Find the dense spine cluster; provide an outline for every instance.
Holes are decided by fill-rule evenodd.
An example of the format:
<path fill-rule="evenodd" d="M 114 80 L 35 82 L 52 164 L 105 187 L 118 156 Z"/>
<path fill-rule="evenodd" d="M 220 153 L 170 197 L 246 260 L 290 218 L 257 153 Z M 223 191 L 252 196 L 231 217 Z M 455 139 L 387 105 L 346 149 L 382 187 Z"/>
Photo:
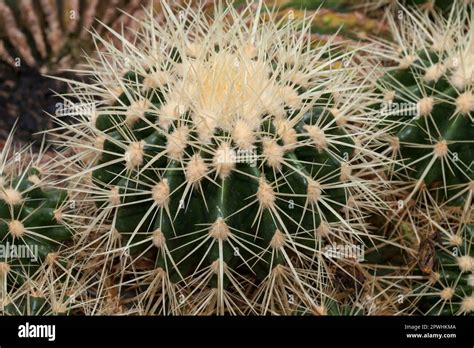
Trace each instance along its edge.
<path fill-rule="evenodd" d="M 415 184 L 411 193 L 405 200 L 405 204 L 424 188 L 440 202 L 461 206 L 474 186 L 474 179 L 472 147 L 474 134 L 473 120 L 474 102 L 472 72 L 472 65 L 474 54 L 474 44 L 472 40 L 473 29 L 468 9 L 454 7 L 450 17 L 446 20 L 440 16 L 435 17 L 436 23 L 431 23 L 432 19 L 423 13 L 406 11 L 395 34 L 400 40 L 397 44 L 398 56 L 396 60 L 399 65 L 389 69 L 378 82 L 385 101 L 380 105 L 381 112 L 386 114 L 393 121 L 390 151 L 395 159 L 400 160 L 400 165 L 394 168 L 394 176 Z M 414 26 L 425 30 L 414 32 Z M 381 55 L 391 54 L 382 50 Z"/>
<path fill-rule="evenodd" d="M 19 254 L 20 248 L 24 251 L 38 251 L 30 256 L 37 261 L 28 262 L 27 256 L 2 260 L 1 267 L 6 280 L 12 278 L 12 283 L 22 282 L 23 278 L 54 253 L 60 244 L 71 238 L 71 232 L 63 219 L 63 211 L 67 203 L 67 198 L 64 192 L 53 189 L 48 189 L 48 185 L 43 176 L 37 159 L 32 158 L 28 148 L 14 152 L 10 151 L 10 143 L 7 143 L 1 154 L 0 173 L 1 188 L 0 199 L 0 212 L 1 220 L 0 235 L 2 246 L 7 247 L 17 247 Z M 9 142 L 13 141 L 11 136 Z"/>
<path fill-rule="evenodd" d="M 165 1 L 138 8 L 138 2 L 130 1 L 129 31 L 106 25 L 94 31 L 92 44 L 98 49 L 77 72 L 85 77 L 80 81 L 61 79 L 69 84 L 72 91 L 63 97 L 65 112 L 52 116 L 57 126 L 48 131 L 56 152 L 50 162 L 32 154 L 29 148 L 12 151 L 12 136 L 0 155 L 0 249 L 12 246 L 33 252 L 33 257 L 2 255 L 0 262 L 0 313 L 9 315 L 90 314 L 115 315 L 393 315 L 406 314 L 471 315 L 474 311 L 474 254 L 473 239 L 474 151 L 473 96 L 474 37 L 472 5 L 463 2 L 442 11 L 432 7 L 387 9 L 386 16 L 393 40 L 377 39 L 361 48 L 344 46 L 336 36 L 326 41 L 311 41 L 312 18 L 283 17 L 262 0 L 236 6 L 218 1 L 210 13 L 205 3 L 174 8 Z M 113 22 L 112 11 L 95 1 L 49 1 L 12 3 L 0 0 L 0 16 L 9 17 L 8 37 L 36 43 L 30 60 L 49 59 L 54 47 L 53 37 L 61 27 L 72 37 L 82 37 L 78 24 L 47 16 L 48 30 L 44 39 L 35 30 L 42 22 L 31 6 L 77 11 L 89 28 L 91 15 L 102 12 L 105 24 Z M 21 6 L 32 25 L 30 33 L 15 30 L 15 14 Z M 19 52 L 27 61 L 29 53 L 19 45 Z"/>
<path fill-rule="evenodd" d="M 445 287 L 431 295 L 442 298 L 430 307 L 423 300 L 430 297 L 430 292 L 424 294 L 420 305 L 431 314 L 462 313 L 472 313 L 472 306 L 440 306 L 440 301 L 450 301 L 455 296 L 471 301 L 472 286 L 463 272 L 471 272 L 468 266 L 472 256 L 472 235 L 470 231 L 473 219 L 472 199 L 474 188 L 474 170 L 473 166 L 474 128 L 473 118 L 474 104 L 472 68 L 474 53 L 472 6 L 452 6 L 450 14 L 445 18 L 438 12 L 428 13 L 403 9 L 401 17 L 389 17 L 395 43 L 384 43 L 373 51 L 385 60 L 390 59 L 396 64 L 386 69 L 384 75 L 376 81 L 378 91 L 384 100 L 377 106 L 390 124 L 387 139 L 390 145 L 387 151 L 396 162 L 387 172 L 397 183 L 395 215 L 399 222 L 396 226 L 407 227 L 413 233 L 418 270 L 434 283 Z"/>
<path fill-rule="evenodd" d="M 32 289 L 41 283 L 41 287 L 58 286 L 64 277 L 59 276 L 61 267 L 64 271 L 68 262 L 61 256 L 65 243 L 71 239 L 73 231 L 69 223 L 67 193 L 52 188 L 52 183 L 45 170 L 46 160 L 42 154 L 33 154 L 30 147 L 15 149 L 13 145 L 13 132 L 8 138 L 0 154 L 0 293 L 0 313 L 13 314 L 18 313 L 29 314 L 42 314 L 40 307 L 43 308 L 48 299 Z M 52 272 L 56 273 L 54 277 L 50 276 Z M 47 277 L 50 281 L 45 283 Z"/>
<path fill-rule="evenodd" d="M 472 210 L 469 216 L 455 212 L 445 212 L 433 211 L 430 217 L 420 213 L 419 223 L 424 220 L 426 227 L 421 233 L 424 238 L 420 246 L 420 251 L 426 256 L 424 260 L 420 259 L 419 264 L 421 272 L 417 273 L 427 276 L 427 281 L 415 284 L 413 291 L 420 312 L 432 315 L 467 315 L 474 313 L 474 251 L 473 244 L 474 238 Z"/>
<path fill-rule="evenodd" d="M 93 224 L 109 236 L 108 245 L 116 245 L 107 254 L 123 255 L 127 263 L 120 270 L 123 283 L 115 286 L 135 288 L 141 312 L 178 313 L 186 306 L 192 306 L 191 313 L 293 313 L 300 305 L 316 314 L 325 312 L 316 299 L 323 281 L 332 282 L 330 266 L 341 267 L 338 259 L 329 257 L 324 248 L 363 243 L 371 235 L 365 224 L 365 214 L 382 209 L 381 185 L 373 180 L 384 167 L 383 157 L 375 151 L 381 144 L 374 139 L 379 128 L 369 123 L 370 101 L 366 96 L 366 80 L 360 77 L 358 68 L 349 63 L 353 53 L 343 53 L 330 43 L 314 49 L 308 40 L 309 20 L 277 24 L 270 11 L 266 22 L 260 17 L 265 8 L 259 2 L 256 8 L 251 4 L 239 14 L 232 8 L 217 7 L 211 22 L 201 10 L 185 9 L 177 14 L 165 5 L 166 25 L 159 25 L 150 13 L 134 40 L 124 41 L 122 51 L 110 45 L 93 60 L 91 73 L 98 83 L 92 87 L 77 83 L 75 96 L 91 107 L 76 114 L 77 124 L 69 127 L 60 140 L 70 154 L 63 162 L 81 163 L 71 180 L 77 183 L 74 189 L 86 195 L 85 202 L 94 206 L 85 209 L 94 213 Z M 141 277 L 150 281 L 149 288 L 128 286 Z"/>

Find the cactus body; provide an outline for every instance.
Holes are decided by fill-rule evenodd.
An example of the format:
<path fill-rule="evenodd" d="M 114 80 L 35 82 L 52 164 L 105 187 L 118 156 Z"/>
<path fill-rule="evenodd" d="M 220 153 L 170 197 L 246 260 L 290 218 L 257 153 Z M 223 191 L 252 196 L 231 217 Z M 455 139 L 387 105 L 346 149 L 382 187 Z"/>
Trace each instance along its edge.
<path fill-rule="evenodd" d="M 65 193 L 54 189 L 49 189 L 40 171 L 33 160 L 27 163 L 28 149 L 16 152 L 12 152 L 10 148 L 12 137 L 11 136 L 1 154 L 0 231 L 0 246 L 2 250 L 3 259 L 0 261 L 2 277 L 7 287 L 14 286 L 18 283 L 22 283 L 32 275 L 58 248 L 64 242 L 71 238 L 71 230 L 62 222 L 62 212 L 67 198 Z"/>
<path fill-rule="evenodd" d="M 187 305 L 208 312 L 199 301 L 216 297 L 216 303 L 209 313 L 293 313 L 298 305 L 319 314 L 312 284 L 326 277 L 327 265 L 335 262 L 321 248 L 327 244 L 361 243 L 360 236 L 369 234 L 363 222 L 365 209 L 378 210 L 383 204 L 374 192 L 379 189 L 371 178 L 383 167 L 383 157 L 375 153 L 372 133 L 377 128 L 366 125 L 366 105 L 364 83 L 356 80 L 357 69 L 340 65 L 347 53 L 331 59 L 332 45 L 313 49 L 306 37 L 311 25 L 305 20 L 277 26 L 271 12 L 269 22 L 261 21 L 258 15 L 264 5 L 260 2 L 246 6 L 242 13 L 217 7 L 212 22 L 208 22 L 203 12 L 185 9 L 177 15 L 165 4 L 166 25 L 160 26 L 151 18 L 143 23 L 138 43 L 125 43 L 122 50 L 109 46 L 106 55 L 113 58 L 108 64 L 94 67 L 92 72 L 99 81 L 101 101 L 76 117 L 80 122 L 64 136 L 68 151 L 79 151 L 83 167 L 74 174 L 78 191 L 89 192 L 87 201 L 94 203 L 97 224 L 109 226 L 109 237 L 121 236 L 119 250 L 131 258 L 153 266 L 155 281 L 165 282 L 171 298 L 159 311 L 174 312 L 186 303 L 173 304 L 178 295 L 183 296 Z M 276 292 L 294 299 L 295 303 L 276 303 Z M 89 100 L 93 90 L 84 94 L 77 89 L 77 97 Z M 261 291 L 254 292 L 254 284 L 262 284 Z M 192 31 L 201 27 L 207 28 L 197 35 Z M 361 89 L 360 95 L 351 91 Z"/>
<path fill-rule="evenodd" d="M 393 122 L 390 142 L 392 154 L 402 164 L 394 170 L 397 178 L 405 178 L 415 184 L 411 194 L 405 199 L 406 203 L 425 186 L 437 201 L 460 206 L 464 204 L 474 177 L 473 163 L 474 135 L 473 113 L 474 109 L 473 81 L 470 73 L 474 51 L 474 43 L 462 34 L 466 29 L 472 35 L 473 28 L 469 16 L 468 6 L 453 9 L 450 19 L 444 19 L 441 15 L 435 16 L 435 24 L 420 12 L 415 12 L 411 19 L 408 10 L 404 10 L 405 16 L 400 28 L 394 30 L 398 43 L 400 53 L 397 67 L 390 68 L 379 81 L 381 91 L 384 95 L 384 101 L 379 107 L 382 113 L 386 113 Z M 423 38 L 415 37 L 414 31 L 421 27 L 424 31 Z M 397 25 L 392 21 L 392 28 Z"/>
<path fill-rule="evenodd" d="M 422 298 L 420 307 L 423 312 L 428 314 L 443 315 L 454 315 L 465 314 L 472 315 L 474 312 L 474 275 L 474 255 L 473 242 L 474 238 L 473 231 L 474 224 L 466 224 L 461 229 L 461 234 L 457 236 L 461 243 L 453 246 L 453 241 L 445 241 L 436 246 L 436 264 L 430 279 L 433 285 L 429 288 L 430 294 Z"/>
<path fill-rule="evenodd" d="M 453 210 L 440 212 L 433 211 L 428 219 L 422 210 L 414 216 L 418 224 L 424 222 L 425 228 L 419 232 L 423 237 L 418 250 L 417 270 L 415 272 L 415 280 L 411 295 L 415 299 L 417 312 L 429 315 L 470 315 L 474 312 L 473 299 L 474 294 L 473 290 L 474 286 L 473 276 L 474 272 L 473 235 L 473 211 L 461 212 Z"/>
<path fill-rule="evenodd" d="M 392 46 L 382 44 L 377 52 L 386 58 L 392 56 L 398 65 L 385 68 L 385 73 L 377 81 L 378 91 L 383 97 L 383 101 L 377 107 L 390 123 L 389 151 L 397 162 L 387 173 L 398 182 L 396 194 L 399 199 L 394 213 L 395 227 L 400 228 L 404 242 L 416 257 L 413 272 L 405 277 L 415 279 L 409 295 L 420 300 L 416 308 L 423 313 L 436 314 L 470 314 L 472 310 L 472 286 L 470 279 L 472 256 L 472 237 L 471 232 L 473 217 L 472 199 L 474 190 L 474 101 L 472 72 L 473 46 L 472 5 L 455 4 L 446 19 L 440 12 L 432 11 L 429 16 L 421 10 L 412 11 L 401 7 L 402 15 L 395 19 L 394 14 L 388 16 L 396 44 Z M 419 277 L 425 277 L 420 286 Z"/>

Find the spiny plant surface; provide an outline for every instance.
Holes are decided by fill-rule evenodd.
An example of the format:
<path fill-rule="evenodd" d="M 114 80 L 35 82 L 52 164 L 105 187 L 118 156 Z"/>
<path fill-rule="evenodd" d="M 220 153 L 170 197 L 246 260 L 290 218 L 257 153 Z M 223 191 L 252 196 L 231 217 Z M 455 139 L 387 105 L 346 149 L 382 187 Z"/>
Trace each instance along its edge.
<path fill-rule="evenodd" d="M 15 128 L 13 128 L 0 154 L 0 315 L 35 315 L 80 314 L 89 313 L 91 306 L 91 288 L 95 287 L 94 280 L 89 274 L 97 271 L 89 267 L 83 256 L 77 257 L 78 246 L 73 242 L 80 241 L 73 233 L 79 229 L 81 216 L 75 215 L 74 200 L 69 199 L 66 191 L 53 188 L 54 178 L 51 174 L 49 168 L 53 160 L 47 157 L 49 153 L 43 142 L 36 154 L 30 146 L 18 148 L 15 143 Z"/>
<path fill-rule="evenodd" d="M 396 199 L 394 201 L 395 213 L 385 227 L 384 239 L 376 250 L 368 252 L 368 264 L 375 262 L 379 270 L 378 280 L 385 292 L 394 296 L 392 303 L 396 305 L 398 311 L 394 314 L 415 315 L 472 315 L 472 291 L 473 287 L 472 276 L 473 270 L 472 226 L 474 214 L 472 203 L 473 191 L 468 194 L 465 205 L 461 207 L 443 205 L 425 187 L 421 189 L 417 202 L 413 201 L 406 209 L 400 210 Z M 404 189 L 397 193 L 401 198 L 408 193 Z"/>
<path fill-rule="evenodd" d="M 130 296 L 124 289 L 134 289 L 138 301 L 129 301 L 138 313 L 253 313 L 294 314 L 302 307 L 315 314 L 327 312 L 317 300 L 332 281 L 329 266 L 341 267 L 335 259 L 327 256 L 324 247 L 362 244 L 362 237 L 371 237 L 364 220 L 366 214 L 383 208 L 381 185 L 374 180 L 385 163 L 375 149 L 383 145 L 374 139 L 380 128 L 368 121 L 370 117 L 364 79 L 359 77 L 360 71 L 349 64 L 352 53 L 334 55 L 335 47 L 330 43 L 314 49 L 308 39 L 310 25 L 307 19 L 288 23 L 276 22 L 272 11 L 268 11 L 265 22 L 261 20 L 262 2 L 247 5 L 243 12 L 217 7 L 211 20 L 200 10 L 185 9 L 174 14 L 165 2 L 165 26 L 156 22 L 151 12 L 132 42 L 122 39 L 123 49 L 118 49 L 96 36 L 108 49 L 89 61 L 95 84 L 72 83 L 76 97 L 89 107 L 76 113 L 77 125 L 62 124 L 67 133 L 57 141 L 65 150 L 60 166 L 71 164 L 77 173 L 67 174 L 72 189 L 86 197 L 79 202 L 91 215 L 89 233 L 104 231 L 97 237 L 105 258 L 120 263 L 114 287 Z M 347 262 L 357 262 L 357 257 L 349 255 Z"/>
<path fill-rule="evenodd" d="M 35 316 L 58 315 L 88 315 L 95 304 L 95 299 L 98 295 L 94 290 L 97 286 L 90 281 L 94 279 L 88 273 L 97 271 L 89 268 L 82 261 L 77 258 L 73 248 L 64 248 L 54 253 L 50 253 L 46 260 L 40 265 L 35 273 L 28 276 L 21 285 L 2 291 L 0 299 L 0 315 L 20 315 Z"/>
<path fill-rule="evenodd" d="M 389 123 L 390 146 L 386 153 L 391 153 L 395 166 L 388 168 L 388 175 L 397 180 L 394 193 L 398 200 L 394 206 L 393 231 L 385 238 L 399 240 L 404 249 L 401 253 L 406 261 L 406 279 L 413 280 L 411 291 L 400 295 L 418 300 L 417 305 L 405 307 L 406 312 L 437 314 L 468 314 L 472 312 L 472 287 L 469 283 L 469 263 L 472 258 L 472 238 L 471 231 L 473 219 L 472 197 L 474 190 L 474 173 L 473 169 L 474 135 L 473 113 L 474 107 L 472 62 L 474 51 L 472 16 L 472 5 L 456 4 L 446 17 L 435 11 L 427 12 L 401 8 L 401 15 L 389 14 L 388 17 L 395 43 L 377 41 L 377 48 L 371 51 L 382 57 L 384 63 L 388 61 L 394 62 L 377 81 L 378 92 L 384 99 L 377 107 Z M 420 286 L 419 277 L 424 280 Z"/>
<path fill-rule="evenodd" d="M 110 27 L 128 37 L 134 34 L 134 26 L 138 23 L 131 19 L 143 16 L 143 7 L 153 0 L 146 1 L 134 0 L 130 1 L 118 0 L 107 1 L 89 0 L 24 0 L 18 1 L 0 0 L 0 111 L 2 115 L 0 122 L 0 137 L 3 142 L 14 123 L 19 117 L 17 134 L 25 141 L 37 140 L 35 133 L 43 131 L 52 127 L 50 117 L 44 117 L 44 110 L 49 113 L 59 113 L 64 111 L 60 101 L 55 98 L 55 93 L 64 93 L 68 91 L 67 84 L 58 80 L 54 81 L 42 74 L 51 74 L 66 78 L 73 78 L 67 70 L 76 67 L 84 61 L 84 52 L 91 52 L 102 47 L 95 47 L 90 39 L 90 30 L 102 35 L 107 35 L 106 27 Z M 121 45 L 116 37 L 112 37 L 116 45 Z M 180 1 L 175 1 L 172 5 L 177 5 Z"/>
<path fill-rule="evenodd" d="M 0 291 L 2 306 L 9 301 L 10 295 L 15 293 L 17 289 L 30 280 L 43 265 L 55 261 L 58 250 L 66 240 L 70 240 L 72 232 L 63 213 L 67 203 L 67 196 L 64 192 L 51 188 L 47 176 L 43 174 L 43 164 L 42 155 L 34 155 L 29 147 L 17 150 L 12 146 L 13 136 L 12 132 L 0 154 L 0 248 L 1 252 L 0 269 Z"/>
<path fill-rule="evenodd" d="M 432 207 L 424 207 L 428 209 L 417 211 L 414 215 L 414 220 L 417 225 L 425 227 L 419 229 L 421 240 L 419 247 L 419 255 L 417 261 L 419 270 L 414 273 L 416 277 L 410 297 L 414 299 L 416 304 L 414 313 L 421 313 L 431 315 L 471 315 L 474 311 L 474 250 L 473 243 L 474 237 L 473 210 L 462 212 L 458 210 L 449 211 L 438 209 L 431 211 Z"/>
<path fill-rule="evenodd" d="M 406 204 L 417 195 L 424 186 L 441 202 L 451 205 L 463 206 L 469 192 L 474 188 L 473 152 L 474 154 L 474 125 L 473 121 L 474 101 L 473 88 L 474 28 L 472 24 L 472 6 L 454 6 L 448 18 L 444 18 L 438 13 L 427 14 L 421 11 L 413 11 L 403 8 L 401 20 L 389 16 L 395 44 L 386 43 L 374 51 L 384 58 L 396 62 L 397 66 L 390 67 L 378 82 L 380 92 L 384 94 L 384 100 L 379 106 L 380 112 L 393 122 L 391 127 L 390 150 L 394 159 L 399 160 L 401 164 L 393 168 L 393 177 L 414 184 L 411 192 L 402 203 Z"/>

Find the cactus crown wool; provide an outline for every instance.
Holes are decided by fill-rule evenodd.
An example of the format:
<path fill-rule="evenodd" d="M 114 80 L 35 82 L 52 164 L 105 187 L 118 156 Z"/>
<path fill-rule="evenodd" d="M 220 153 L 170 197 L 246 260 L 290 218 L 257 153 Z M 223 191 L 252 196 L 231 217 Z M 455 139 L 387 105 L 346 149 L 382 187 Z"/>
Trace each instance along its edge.
<path fill-rule="evenodd" d="M 310 20 L 276 21 L 274 12 L 261 3 L 250 3 L 241 11 L 218 5 L 211 17 L 203 11 L 187 8 L 175 13 L 163 2 L 165 20 L 163 25 L 156 21 L 151 10 L 134 39 L 129 41 L 116 32 L 122 43 L 122 50 L 109 44 L 99 36 L 94 37 L 108 49 L 89 61 L 94 84 L 72 83 L 75 97 L 90 107 L 75 114 L 77 123 L 71 127 L 63 122 L 65 135 L 57 135 L 66 153 L 61 165 L 71 163 L 76 169 L 67 179 L 75 190 L 87 197 L 81 204 L 95 204 L 84 208 L 93 216 L 91 224 L 110 238 L 108 243 L 116 247 L 103 252 L 113 264 L 116 255 L 125 263 L 120 278 L 148 277 L 151 288 L 138 296 L 137 310 L 156 313 L 177 313 L 190 304 L 197 313 L 295 313 L 303 308 L 313 313 L 323 313 L 313 281 L 330 282 L 331 264 L 359 262 L 355 255 L 342 255 L 342 262 L 323 249 L 363 243 L 371 237 L 364 221 L 366 214 L 383 208 L 381 186 L 373 180 L 385 165 L 384 157 L 373 150 L 381 145 L 374 138 L 378 128 L 370 122 L 370 101 L 367 85 L 370 76 L 360 77 L 361 68 L 350 63 L 353 52 L 345 52 L 332 43 L 314 47 L 309 39 Z M 278 298 L 291 296 L 295 300 L 279 302 Z M 124 290 L 129 285 L 126 281 L 115 286 Z M 137 272 L 136 262 L 144 268 Z"/>
<path fill-rule="evenodd" d="M 262 0 L 248 1 L 236 9 L 233 2 L 216 1 L 211 12 L 206 5 L 174 8 L 164 0 L 157 9 L 150 4 L 127 16 L 130 27 L 119 30 L 106 25 L 93 34 L 92 44 L 99 49 L 76 74 L 84 75 L 81 82 L 57 78 L 71 86 L 71 92 L 62 96 L 66 112 L 52 116 L 58 127 L 48 131 L 56 144 L 54 158 L 45 165 L 38 159 L 26 160 L 29 149 L 10 154 L 11 137 L 0 157 L 0 248 L 10 244 L 36 250 L 37 259 L 2 257 L 0 261 L 0 312 L 4 314 L 232 314 L 339 315 L 420 313 L 429 314 L 469 314 L 473 312 L 474 257 L 472 243 L 473 153 L 473 77 L 474 49 L 471 5 L 454 5 L 450 13 L 401 7 L 387 16 L 395 44 L 379 39 L 362 49 L 335 44 L 336 36 L 320 42 L 311 35 L 311 18 L 282 18 Z M 70 2 L 73 8 L 99 8 L 97 2 Z M 0 16 L 14 5 L 0 0 Z M 40 1 L 41 6 L 63 2 Z M 71 24 L 70 35 L 78 29 Z"/>

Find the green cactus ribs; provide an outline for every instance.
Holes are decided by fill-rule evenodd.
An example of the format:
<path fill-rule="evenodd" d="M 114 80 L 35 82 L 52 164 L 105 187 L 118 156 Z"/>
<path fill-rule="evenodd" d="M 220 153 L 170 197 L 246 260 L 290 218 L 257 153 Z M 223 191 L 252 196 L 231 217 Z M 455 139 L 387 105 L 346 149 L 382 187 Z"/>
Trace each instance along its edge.
<path fill-rule="evenodd" d="M 458 194 L 460 191 L 459 187 L 471 183 L 474 179 L 474 173 L 472 169 L 473 157 L 473 145 L 474 131 L 471 113 L 471 105 L 466 107 L 465 102 L 472 103 L 473 96 L 471 91 L 460 93 L 449 87 L 433 95 L 414 94 L 410 96 L 417 101 L 414 108 L 419 116 L 408 120 L 401 118 L 397 120 L 402 124 L 394 131 L 391 145 L 392 149 L 408 168 L 400 167 L 397 171 L 424 184 L 442 200 L 450 200 L 454 197 L 458 202 L 463 200 Z M 395 94 L 390 102 L 404 104 L 407 96 L 402 94 L 405 90 Z M 450 96 L 450 102 L 455 101 L 457 105 L 445 101 L 445 96 Z M 407 90 L 417 89 L 417 85 L 407 86 Z M 411 73 L 406 72 L 397 77 L 404 78 Z"/>
<path fill-rule="evenodd" d="M 369 123 L 372 101 L 370 88 L 360 66 L 350 63 L 354 52 L 342 51 L 337 44 L 311 45 L 309 18 L 296 18 L 290 22 L 279 22 L 263 1 L 238 10 L 231 6 L 216 6 L 212 15 L 201 9 L 186 8 L 177 13 L 163 2 L 164 22 L 159 24 L 150 11 L 132 41 L 123 40 L 121 49 L 107 42 L 89 71 L 95 84 L 71 83 L 74 95 L 82 102 L 95 102 L 86 110 L 78 108 L 74 127 L 66 126 L 56 143 L 69 152 L 60 163 L 76 166 L 69 178 L 72 190 L 84 198 L 79 204 L 92 223 L 85 233 L 93 240 L 112 273 L 103 276 L 118 283 L 118 299 L 126 298 L 127 309 L 150 313 L 295 313 L 296 309 L 319 314 L 323 296 L 315 296 L 319 291 L 317 284 L 331 283 L 330 266 L 339 262 L 325 252 L 327 244 L 339 250 L 348 245 L 362 245 L 371 235 L 365 220 L 370 213 L 383 210 L 381 186 L 373 180 L 384 168 L 386 158 L 374 150 L 381 145 L 374 139 L 378 128 Z M 277 302 L 281 296 L 294 298 L 295 303 Z M 348 255 L 347 264 L 360 262 Z"/>
<path fill-rule="evenodd" d="M 346 165 L 341 166 L 342 158 L 352 153 L 350 137 L 337 127 L 331 127 L 327 135 L 321 129 L 335 119 L 327 112 L 315 108 L 307 113 L 292 127 L 284 130 L 284 136 L 303 139 L 301 144 L 290 151 L 285 149 L 292 145 L 279 137 L 277 127 L 270 121 L 257 132 L 256 145 L 248 154 L 248 160 L 256 163 L 234 163 L 243 152 L 233 150 L 231 134 L 216 135 L 212 142 L 203 147 L 182 137 L 183 133 L 191 138 L 192 131 L 183 118 L 172 127 L 170 134 L 159 130 L 142 139 L 135 133 L 136 142 L 132 143 L 120 153 L 125 160 L 118 164 L 101 168 L 94 172 L 94 178 L 112 178 L 106 184 L 113 185 L 109 202 L 122 204 L 117 213 L 117 229 L 129 237 L 129 244 L 140 245 L 142 240 L 152 238 L 152 242 L 163 254 L 158 262 L 163 267 L 172 264 L 172 259 L 182 261 L 176 268 L 177 273 L 186 274 L 199 264 L 210 266 L 222 252 L 224 262 L 230 267 L 236 267 L 246 259 L 256 263 L 254 269 L 264 268 L 264 272 L 284 261 L 285 256 L 278 251 L 287 241 L 285 235 L 291 235 L 294 243 L 311 248 L 315 248 L 313 231 L 323 224 L 338 221 L 338 212 L 347 202 L 344 189 L 336 187 L 340 180 L 348 180 L 349 173 Z M 330 151 L 325 150 L 325 137 L 338 137 L 342 143 Z M 321 205 L 317 212 L 314 208 L 322 197 L 322 187 L 328 200 L 334 203 L 334 207 Z M 128 177 L 122 178 L 127 169 L 136 172 Z M 168 153 L 158 156 L 160 149 L 168 149 Z M 111 141 L 106 140 L 104 147 L 104 155 Z M 285 178 L 279 180 L 276 173 Z M 138 249 L 143 249 L 149 242 Z"/>
<path fill-rule="evenodd" d="M 45 114 L 55 114 L 60 111 L 62 100 L 56 95 L 68 93 L 67 85 L 59 79 L 80 78 L 71 70 L 83 61 L 84 52 L 91 52 L 95 48 L 88 39 L 90 31 L 103 32 L 106 25 L 119 31 L 121 26 L 130 28 L 130 34 L 137 22 L 131 20 L 129 16 L 118 10 L 119 7 L 132 16 L 140 17 L 142 13 L 142 6 L 148 6 L 145 2 L 135 1 L 113 0 L 107 3 L 94 0 L 43 0 L 39 1 L 25 0 L 20 1 L 0 0 L 0 115 L 0 137 L 3 142 L 15 122 L 19 118 L 17 134 L 25 141 L 39 140 L 35 133 L 56 127 Z M 44 74 L 57 76 L 56 80 L 44 76 Z M 179 0 L 173 4 L 178 6 Z M 127 29 L 126 35 L 130 35 Z M 119 41 L 114 43 L 120 45 Z"/>
<path fill-rule="evenodd" d="M 70 315 L 71 313 L 68 307 L 69 303 L 63 304 L 57 303 L 51 304 L 48 299 L 40 294 L 27 294 L 29 293 L 16 296 L 15 300 L 8 303 L 0 308 L 0 314 L 11 316 L 32 316 L 61 315 Z"/>
<path fill-rule="evenodd" d="M 24 282 L 12 288 L 6 289 L 6 292 L 2 293 L 2 302 L 0 306 L 0 315 L 10 315 L 15 316 L 19 315 L 28 316 L 66 315 L 83 313 L 82 308 L 78 303 L 77 299 L 85 290 L 86 284 L 81 281 L 81 272 L 78 271 L 77 265 L 73 259 L 66 257 L 61 252 L 54 252 L 48 254 L 43 263 L 39 265 L 36 272 L 25 277 Z"/>
<path fill-rule="evenodd" d="M 394 198 L 399 200 L 394 203 L 394 228 L 387 228 L 384 232 L 392 235 L 394 229 L 399 233 L 400 249 L 399 257 L 393 260 L 402 267 L 408 263 L 410 268 L 403 281 L 407 286 L 402 295 L 407 301 L 401 307 L 404 311 L 435 315 L 472 314 L 472 283 L 470 279 L 472 255 L 472 201 L 474 185 L 473 157 L 474 149 L 474 103 L 472 70 L 474 55 L 472 16 L 472 5 L 457 3 L 451 7 L 449 15 L 438 10 L 425 11 L 401 6 L 398 14 L 388 13 L 388 21 L 394 40 L 393 44 L 380 41 L 377 49 L 373 51 L 381 57 L 386 66 L 377 78 L 376 88 L 381 100 L 376 107 L 388 127 L 388 135 L 385 139 L 389 145 L 386 151 L 391 154 L 394 163 L 386 169 L 390 179 L 394 179 Z M 384 265 L 392 260 L 381 260 Z"/>
<path fill-rule="evenodd" d="M 10 315 L 44 315 L 46 306 L 45 304 L 46 300 L 42 297 L 25 296 L 25 297 L 21 299 L 18 303 L 10 303 L 3 307 L 3 313 Z"/>
<path fill-rule="evenodd" d="M 39 169 L 29 163 L 22 157 L 29 155 L 26 150 L 14 153 L 11 157 L 9 142 L 2 152 L 0 204 L 0 248 L 2 252 L 1 269 L 2 278 L 8 286 L 14 286 L 22 283 L 36 271 L 42 263 L 49 260 L 60 245 L 71 237 L 71 232 L 62 219 L 62 211 L 66 203 L 66 193 L 51 189 L 48 189 Z"/>
<path fill-rule="evenodd" d="M 468 313 L 470 314 L 474 312 L 474 295 L 473 291 L 474 279 L 473 275 L 474 267 L 474 250 L 473 246 L 474 236 L 474 224 L 466 224 L 462 229 L 462 233 L 457 240 L 452 240 L 451 244 L 457 242 L 460 244 L 447 250 L 437 250 L 437 257 L 439 264 L 439 272 L 432 275 L 437 281 L 435 286 L 439 289 L 439 295 L 442 300 L 450 302 L 450 306 L 446 306 L 438 305 L 430 308 L 430 312 L 450 315 L 454 313 L 461 314 Z"/>
<path fill-rule="evenodd" d="M 446 202 L 451 205 L 463 205 L 474 183 L 473 157 L 474 151 L 474 125 L 473 121 L 474 101 L 472 78 L 470 76 L 474 54 L 474 45 L 458 36 L 465 28 L 464 15 L 458 15 L 457 20 L 447 21 L 437 16 L 441 27 L 415 20 L 404 29 L 408 30 L 415 25 L 427 25 L 426 31 L 431 31 L 426 43 L 415 43 L 410 48 L 410 38 L 400 43 L 403 51 L 398 59 L 399 66 L 390 69 L 378 82 L 384 95 L 384 102 L 379 106 L 392 122 L 391 149 L 394 156 L 402 164 L 395 168 L 399 178 L 404 177 L 417 182 L 407 201 L 411 199 L 416 192 L 425 187 L 435 196 L 438 202 Z M 442 37 L 440 27 L 445 29 Z M 467 28 L 472 33 L 472 26 Z"/>

